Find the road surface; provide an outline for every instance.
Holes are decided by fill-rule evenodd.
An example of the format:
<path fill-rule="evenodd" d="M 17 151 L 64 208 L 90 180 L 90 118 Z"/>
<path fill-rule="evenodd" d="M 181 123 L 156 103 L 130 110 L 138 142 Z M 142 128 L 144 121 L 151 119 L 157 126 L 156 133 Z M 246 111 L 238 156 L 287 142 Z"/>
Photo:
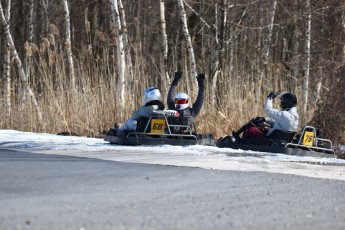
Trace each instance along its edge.
<path fill-rule="evenodd" d="M 313 178 L 294 175 L 260 172 L 226 171 L 195 168 L 120 162 L 50 154 L 41 154 L 0 149 L 0 230 L 29 229 L 73 229 L 77 230 L 100 229 L 211 229 L 309 229 L 318 230 L 324 229 L 341 230 L 345 229 L 345 181 Z"/>

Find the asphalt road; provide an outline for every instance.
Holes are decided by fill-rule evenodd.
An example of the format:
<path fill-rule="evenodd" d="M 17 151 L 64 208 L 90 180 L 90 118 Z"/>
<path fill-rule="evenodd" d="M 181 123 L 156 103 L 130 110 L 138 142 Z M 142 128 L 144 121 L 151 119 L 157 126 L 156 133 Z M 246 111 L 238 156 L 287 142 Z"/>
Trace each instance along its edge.
<path fill-rule="evenodd" d="M 78 230 L 99 229 L 241 229 L 311 229 L 315 230 L 328 229 L 345 229 L 345 181 L 312 178 L 292 175 L 257 172 L 246 172 L 211 170 L 192 168 L 116 162 L 58 155 L 37 154 L 4 150 L 0 150 L 0 230 L 29 229 L 74 229 Z"/>

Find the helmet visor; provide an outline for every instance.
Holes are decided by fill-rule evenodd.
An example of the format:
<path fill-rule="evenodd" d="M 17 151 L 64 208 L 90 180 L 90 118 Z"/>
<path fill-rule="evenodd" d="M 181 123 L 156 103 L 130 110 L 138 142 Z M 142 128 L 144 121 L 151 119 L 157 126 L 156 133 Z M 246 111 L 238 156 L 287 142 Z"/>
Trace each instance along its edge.
<path fill-rule="evenodd" d="M 187 104 L 188 103 L 188 99 L 175 99 L 175 104 L 179 104 L 177 105 L 183 104 Z"/>

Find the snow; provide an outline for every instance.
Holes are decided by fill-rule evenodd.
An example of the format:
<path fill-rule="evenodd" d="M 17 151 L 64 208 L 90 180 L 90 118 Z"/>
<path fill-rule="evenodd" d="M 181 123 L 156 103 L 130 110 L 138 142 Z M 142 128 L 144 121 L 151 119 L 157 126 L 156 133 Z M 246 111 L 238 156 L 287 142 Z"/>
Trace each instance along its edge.
<path fill-rule="evenodd" d="M 99 159 L 113 161 L 139 163 L 167 165 L 190 167 L 197 167 L 206 169 L 223 170 L 250 171 L 257 171 L 273 173 L 280 173 L 328 179 L 345 180 L 345 160 L 333 158 L 307 157 L 239 150 L 227 148 L 220 148 L 212 146 L 173 146 L 169 145 L 153 146 L 123 146 L 110 144 L 102 139 L 70 136 L 64 136 L 42 133 L 23 132 L 12 130 L 0 130 L 0 148 L 5 149 L 11 149 L 44 154 L 55 154 Z"/>

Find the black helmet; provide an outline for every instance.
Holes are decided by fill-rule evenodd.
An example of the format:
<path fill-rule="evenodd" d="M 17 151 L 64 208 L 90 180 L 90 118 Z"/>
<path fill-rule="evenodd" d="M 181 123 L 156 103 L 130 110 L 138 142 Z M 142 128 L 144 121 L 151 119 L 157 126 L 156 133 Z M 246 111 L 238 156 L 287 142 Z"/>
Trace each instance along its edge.
<path fill-rule="evenodd" d="M 288 109 L 296 106 L 297 104 L 297 99 L 296 95 L 295 95 L 291 93 L 285 92 L 286 93 L 281 93 L 279 96 L 279 97 L 281 101 L 281 108 L 284 109 Z"/>

